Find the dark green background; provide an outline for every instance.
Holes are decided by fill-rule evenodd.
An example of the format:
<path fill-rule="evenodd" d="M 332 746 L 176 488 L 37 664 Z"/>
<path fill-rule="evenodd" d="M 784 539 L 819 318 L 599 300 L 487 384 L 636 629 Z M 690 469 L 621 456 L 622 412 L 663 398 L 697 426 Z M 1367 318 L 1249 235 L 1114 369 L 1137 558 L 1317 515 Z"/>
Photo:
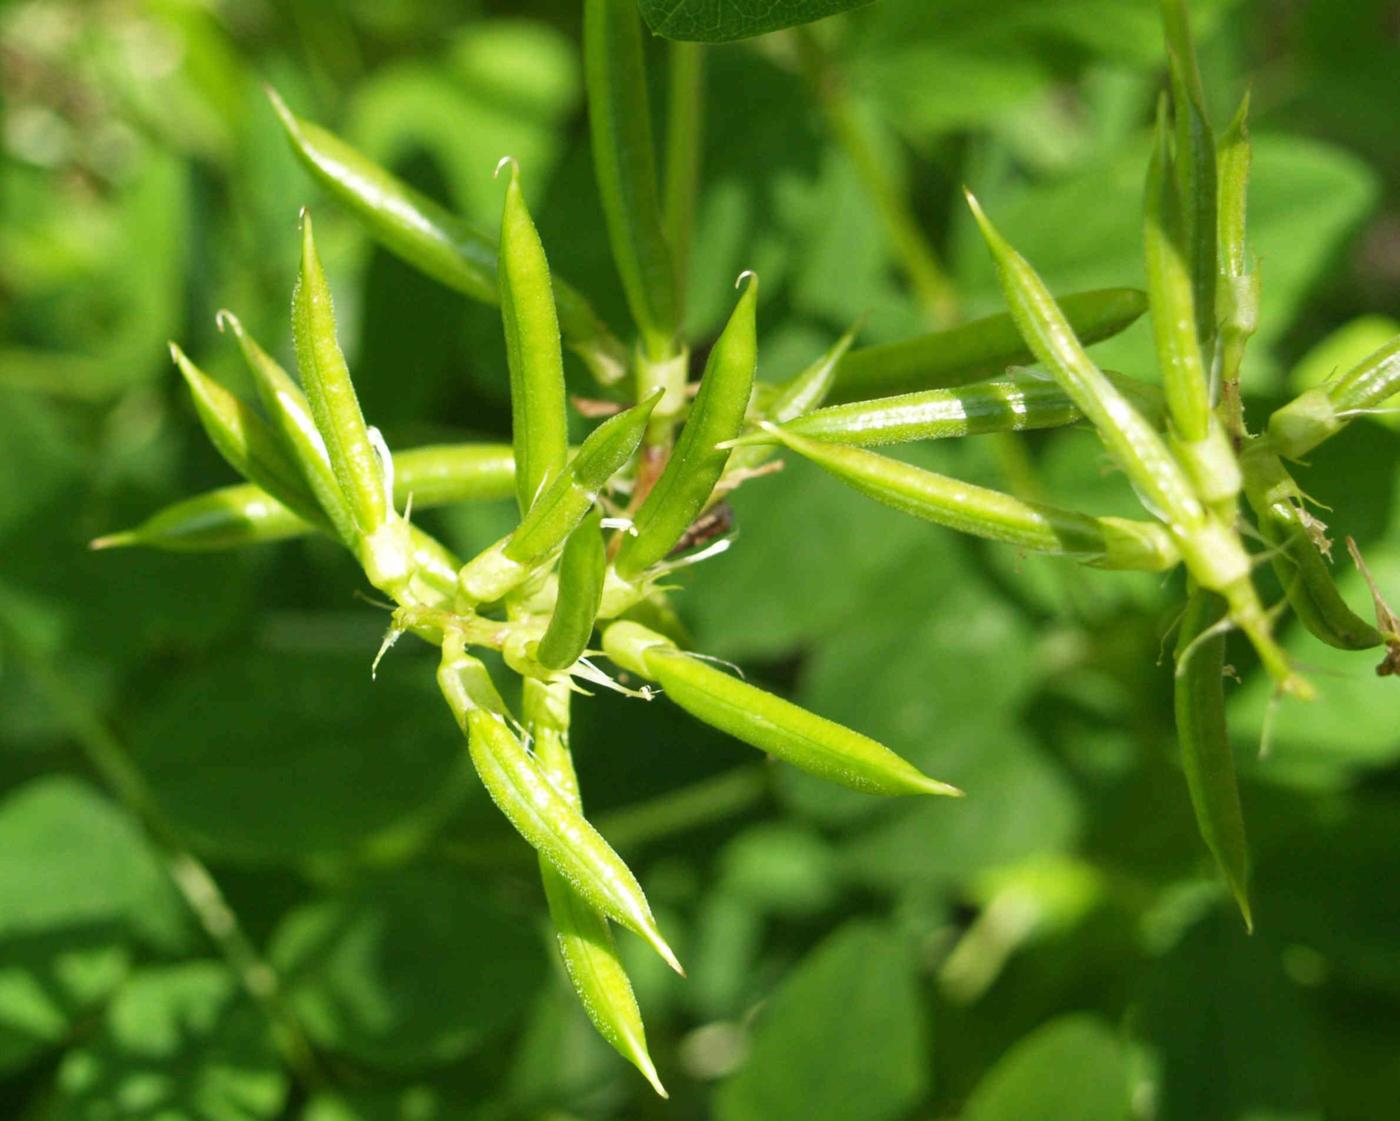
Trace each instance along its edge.
<path fill-rule="evenodd" d="M 298 208 L 312 205 L 360 398 L 393 445 L 508 435 L 500 322 L 375 249 L 293 162 L 259 82 L 491 230 L 499 217 L 498 157 L 517 156 L 552 261 L 620 328 L 626 319 L 593 185 L 578 61 L 578 5 L 567 2 L 16 0 L 0 7 L 0 1008 L 0 1115 L 32 1121 L 380 1121 L 669 1117 L 729 1121 L 1384 1121 L 1400 1095 L 1400 688 L 1283 624 L 1323 698 L 1274 712 L 1270 754 L 1258 757 L 1269 689 L 1241 644 L 1229 652 L 1245 683 L 1228 688 L 1255 859 L 1256 935 L 1246 938 L 1195 832 L 1171 735 L 1170 673 L 1160 654 L 1182 592 L 1176 579 L 1103 574 L 972 543 L 873 506 L 800 465 L 749 486 L 736 499 L 740 536 L 731 552 L 695 571 L 677 600 L 702 649 L 742 662 L 754 678 L 873 735 L 970 794 L 963 803 L 886 803 L 811 782 L 657 704 L 602 697 L 578 705 L 576 751 L 589 809 L 642 879 L 691 978 L 675 979 L 632 937 L 622 939 L 671 1103 L 662 1103 L 592 1032 L 555 963 L 533 861 L 475 784 L 424 649 L 401 643 L 371 683 L 368 666 L 387 620 L 331 545 L 307 541 L 212 557 L 87 552 L 86 541 L 231 477 L 202 436 L 165 355 L 171 337 L 211 371 L 241 377 L 213 313 L 227 305 L 284 358 Z M 1157 17 L 1151 0 L 882 0 L 821 28 L 970 314 L 997 308 L 994 277 L 956 194 L 966 181 L 1057 290 L 1141 282 L 1138 224 L 1151 109 L 1163 76 Z M 1256 156 L 1251 221 L 1264 289 L 1264 324 L 1244 369 L 1251 418 L 1400 328 L 1357 318 L 1400 314 L 1400 4 L 1381 0 L 1219 0 L 1195 5 L 1211 109 L 1221 125 L 1252 81 Z M 688 314 L 694 339 L 715 332 L 743 267 L 763 275 L 760 375 L 786 377 L 867 311 L 866 342 L 922 329 L 856 174 L 830 139 L 780 36 L 707 51 L 707 142 Z M 321 1059 L 323 1085 L 287 1075 L 260 1016 L 182 908 L 137 821 L 88 765 L 105 728 L 130 755 L 185 842 L 209 863 L 251 937 L 281 972 Z M 1365 419 L 1300 471 L 1339 541 L 1354 534 L 1383 585 L 1400 595 L 1400 439 Z M 1094 512 L 1131 512 L 1133 499 L 1090 433 L 1074 430 L 1027 443 L 1048 493 Z M 504 505 L 425 517 L 464 553 L 510 528 Z M 945 471 L 997 483 L 995 446 L 977 440 L 912 453 Z M 1100 349 L 1105 365 L 1152 377 L 1148 333 L 1144 324 Z M 1343 586 L 1360 611 L 1368 601 L 1339 550 Z"/>

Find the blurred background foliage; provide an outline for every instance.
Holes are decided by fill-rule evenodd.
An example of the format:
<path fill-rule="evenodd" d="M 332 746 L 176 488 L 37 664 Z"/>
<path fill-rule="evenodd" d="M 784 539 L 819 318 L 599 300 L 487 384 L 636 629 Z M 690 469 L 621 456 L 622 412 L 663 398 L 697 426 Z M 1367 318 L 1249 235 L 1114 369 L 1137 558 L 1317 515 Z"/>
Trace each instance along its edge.
<path fill-rule="evenodd" d="M 356 598 L 353 571 L 330 544 L 308 541 L 219 556 L 87 552 L 87 540 L 230 477 L 202 436 L 165 355 L 169 337 L 219 374 L 241 377 L 213 314 L 226 305 L 286 357 L 297 209 L 312 205 L 365 411 L 394 444 L 507 436 L 508 412 L 499 320 L 390 259 L 315 190 L 288 152 L 260 82 L 488 230 L 499 220 L 498 157 L 518 157 L 551 260 L 617 325 L 626 321 L 591 175 L 578 56 L 579 5 L 563 0 L 10 0 L 0 13 L 0 1114 L 30 1121 L 457 1121 L 470 1118 L 715 1118 L 719 1121 L 1314 1121 L 1381 1121 L 1400 1099 L 1400 695 L 1361 659 L 1297 641 L 1324 698 L 1276 710 L 1241 644 L 1231 705 L 1256 869 L 1257 933 L 1246 937 L 1196 835 L 1175 753 L 1163 643 L 1177 590 L 980 545 L 896 516 L 797 464 L 739 494 L 737 547 L 693 572 L 677 601 L 699 642 L 813 708 L 877 736 L 971 795 L 961 805 L 887 803 L 806 781 L 660 705 L 603 697 L 577 707 L 576 756 L 595 818 L 640 875 L 691 975 L 684 982 L 624 938 L 669 1103 L 662 1102 L 594 1035 L 557 967 L 532 860 L 476 785 L 423 651 L 402 647 L 368 678 L 385 615 Z M 814 28 L 879 168 L 903 189 L 969 315 L 997 307 L 993 276 L 956 194 L 966 180 L 1057 290 L 1141 282 L 1139 215 L 1149 119 L 1164 65 L 1152 0 L 883 0 Z M 1400 5 L 1388 0 L 1212 0 L 1194 5 L 1210 99 L 1220 121 L 1252 82 L 1256 157 L 1251 219 L 1264 284 L 1263 327 L 1244 369 L 1254 414 L 1400 331 Z M 793 36 L 780 34 L 706 50 L 707 139 L 687 316 L 693 339 L 714 334 L 742 267 L 763 274 L 761 377 L 787 376 L 865 312 L 867 342 L 924 328 L 861 175 L 801 73 Z M 1368 420 L 1320 450 L 1301 478 L 1393 593 L 1400 588 L 1400 440 Z M 983 438 L 911 453 L 943 470 L 994 482 L 1031 467 L 1048 493 L 1096 512 L 1128 512 L 1126 487 L 1087 430 L 1011 444 Z M 253 946 L 278 972 L 315 1058 L 296 1057 L 182 904 L 168 872 L 192 881 L 180 845 L 208 864 Z M 432 523 L 465 555 L 509 528 L 511 509 L 443 511 Z M 1150 377 L 1150 344 L 1144 324 L 1101 348 L 1104 364 Z"/>

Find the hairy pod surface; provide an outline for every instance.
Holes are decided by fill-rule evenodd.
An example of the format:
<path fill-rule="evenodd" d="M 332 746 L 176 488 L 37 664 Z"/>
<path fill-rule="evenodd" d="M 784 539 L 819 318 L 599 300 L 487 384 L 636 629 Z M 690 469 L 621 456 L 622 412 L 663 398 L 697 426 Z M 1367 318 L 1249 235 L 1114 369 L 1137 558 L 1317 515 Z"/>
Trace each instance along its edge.
<path fill-rule="evenodd" d="M 1023 365 L 1034 358 L 1010 314 L 1000 313 L 962 325 L 897 342 L 853 349 L 838 362 L 829 399 L 835 403 L 929 389 L 962 385 L 1002 374 L 1008 366 Z M 1147 309 L 1145 293 L 1133 288 L 1111 288 L 1066 295 L 1060 304 L 1079 338 L 1088 344 L 1111 337 L 1135 323 Z"/>
<path fill-rule="evenodd" d="M 735 308 L 709 356 L 691 411 L 666 467 L 634 517 L 635 534 L 625 537 L 616 554 L 615 565 L 620 577 L 631 580 L 665 557 L 706 505 L 728 462 L 730 451 L 717 446 L 736 437 L 742 428 L 752 389 L 757 360 L 756 317 L 758 278 L 750 274 Z"/>
<path fill-rule="evenodd" d="M 325 518 L 301 472 L 275 433 L 254 410 L 199 369 L 177 345 L 171 343 L 172 357 L 188 388 L 201 424 L 214 447 L 235 470 L 305 520 L 318 525 L 325 524 Z"/>
<path fill-rule="evenodd" d="M 662 1098 L 668 1097 L 648 1050 L 644 1026 L 633 988 L 617 952 L 607 918 L 577 893 L 548 860 L 540 856 L 541 879 L 562 960 L 569 980 L 594 1028 L 621 1055 L 637 1068 Z M 569 690 L 557 684 L 526 679 L 524 686 L 523 712 L 538 763 L 550 782 L 582 814 L 582 806 L 568 742 Z"/>
<path fill-rule="evenodd" d="M 1223 874 L 1238 905 L 1247 927 L 1253 928 L 1248 892 L 1249 860 L 1241 805 L 1225 717 L 1224 668 L 1226 601 L 1211 593 L 1196 589 L 1190 597 L 1181 626 L 1176 653 L 1174 707 L 1183 766 L 1199 830 Z"/>
<path fill-rule="evenodd" d="M 671 357 L 678 325 L 675 269 L 663 230 L 644 60 L 641 16 L 633 0 L 584 0 L 584 59 L 594 166 L 613 255 L 633 318 L 643 339 L 647 359 L 657 361 Z"/>
<path fill-rule="evenodd" d="M 607 562 L 600 512 L 594 509 L 570 534 L 560 559 L 556 602 L 549 624 L 536 649 L 535 658 L 545 669 L 561 671 L 574 664 L 585 651 L 601 605 Z"/>
<path fill-rule="evenodd" d="M 1011 495 L 957 480 L 862 449 L 806 439 L 784 429 L 773 430 L 784 445 L 866 495 L 901 512 L 966 534 L 1038 552 L 1074 557 L 1097 567 L 1165 572 L 1180 562 L 1180 556 L 1168 532 L 1155 523 L 1093 516 L 1016 498 Z"/>
<path fill-rule="evenodd" d="M 805 771 L 859 791 L 890 796 L 925 794 L 961 796 L 961 790 L 929 778 L 884 745 L 758 688 L 684 652 L 665 637 L 634 622 L 624 621 L 609 625 L 603 636 L 604 650 L 617 665 L 661 686 L 668 698 L 695 717 Z"/>
<path fill-rule="evenodd" d="M 568 450 L 568 425 L 560 333 L 545 251 L 521 191 L 518 166 L 511 160 L 503 213 L 498 264 L 499 295 L 506 345 L 516 469 L 517 502 L 522 516 L 563 469 Z"/>
<path fill-rule="evenodd" d="M 267 92 L 295 155 L 320 186 L 352 213 L 382 246 L 425 274 L 472 299 L 489 304 L 497 303 L 497 247 L 493 238 L 456 217 L 327 130 L 292 113 L 275 90 Z M 590 305 L 573 287 L 556 277 L 553 281 L 560 325 L 565 340 L 599 381 L 609 385 L 625 376 L 627 361 L 625 349 L 608 331 Z"/>

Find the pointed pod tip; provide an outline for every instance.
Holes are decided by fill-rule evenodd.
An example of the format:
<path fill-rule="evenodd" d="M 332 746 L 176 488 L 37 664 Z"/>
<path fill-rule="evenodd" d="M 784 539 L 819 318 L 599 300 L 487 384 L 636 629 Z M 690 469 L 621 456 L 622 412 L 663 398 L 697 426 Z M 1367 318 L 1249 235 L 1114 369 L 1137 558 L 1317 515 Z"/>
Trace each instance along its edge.
<path fill-rule="evenodd" d="M 215 319 L 216 327 L 222 333 L 231 330 L 237 336 L 241 338 L 244 332 L 241 322 L 235 314 L 226 308 L 221 308 L 216 312 Z"/>
<path fill-rule="evenodd" d="M 984 238 L 990 241 L 998 236 L 996 231 L 977 197 L 965 184 L 963 190 L 967 203 L 972 214 L 983 234 Z"/>
<path fill-rule="evenodd" d="M 632 1056 L 632 1060 L 639 1071 L 647 1080 L 659 1097 L 669 1100 L 669 1094 L 661 1081 L 654 1064 L 646 1050 L 643 1046 L 637 1053 Z"/>
<path fill-rule="evenodd" d="M 922 781 L 920 785 L 922 792 L 932 795 L 960 798 L 966 797 L 966 792 L 955 786 L 921 775 Z"/>
<path fill-rule="evenodd" d="M 100 551 L 114 548 L 131 546 L 138 543 L 137 533 L 129 530 L 114 533 L 95 538 L 89 542 L 88 548 L 93 551 Z"/>
<path fill-rule="evenodd" d="M 1253 935 L 1255 929 L 1251 906 L 1247 897 L 1241 889 L 1235 893 L 1236 902 L 1244 922 L 1247 935 Z"/>
<path fill-rule="evenodd" d="M 647 941 L 673 970 L 682 977 L 688 976 L 676 956 L 654 925 L 646 930 L 644 935 Z"/>
<path fill-rule="evenodd" d="M 735 285 L 736 289 L 740 288 L 746 280 L 750 280 L 750 288 L 756 288 L 758 284 L 758 275 L 754 270 L 746 269 L 740 273 L 736 280 Z"/>
<path fill-rule="evenodd" d="M 511 180 L 513 184 L 518 178 L 520 171 L 518 159 L 508 154 L 501 157 L 495 167 L 493 174 L 493 179 L 498 179 L 503 168 L 508 165 L 512 168 Z"/>
<path fill-rule="evenodd" d="M 261 84 L 265 94 L 285 128 L 290 132 L 294 132 L 298 123 L 296 118 L 278 91 L 269 83 L 265 82 Z"/>

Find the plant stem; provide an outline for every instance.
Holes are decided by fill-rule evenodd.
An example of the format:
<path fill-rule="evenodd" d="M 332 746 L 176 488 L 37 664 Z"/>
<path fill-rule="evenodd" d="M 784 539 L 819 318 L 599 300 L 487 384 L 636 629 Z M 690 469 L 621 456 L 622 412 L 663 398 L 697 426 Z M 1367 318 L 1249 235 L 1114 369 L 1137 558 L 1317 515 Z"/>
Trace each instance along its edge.
<path fill-rule="evenodd" d="M 827 122 L 876 207 L 890 245 L 932 327 L 949 327 L 961 317 L 958 300 L 950 279 L 907 204 L 904 191 L 891 172 L 888 161 L 880 154 L 870 121 L 852 97 L 837 68 L 809 28 L 803 26 L 794 31 L 800 65 L 826 117 Z"/>
<path fill-rule="evenodd" d="M 275 1044 L 289 1068 L 308 1086 L 318 1086 L 324 1081 L 317 1061 L 297 1016 L 285 1000 L 277 974 L 248 938 L 209 869 L 185 844 L 176 826 L 165 815 L 127 750 L 73 683 L 54 666 L 49 658 L 28 646 L 7 619 L 0 619 L 0 631 L 17 653 L 91 767 L 123 806 L 137 819 L 156 848 L 175 887 L 205 933 L 269 1023 Z"/>
<path fill-rule="evenodd" d="M 693 42 L 672 41 L 669 45 L 669 81 L 665 163 L 663 183 L 663 222 L 676 274 L 677 318 L 683 321 L 703 144 L 704 114 L 704 57 L 702 45 Z"/>

